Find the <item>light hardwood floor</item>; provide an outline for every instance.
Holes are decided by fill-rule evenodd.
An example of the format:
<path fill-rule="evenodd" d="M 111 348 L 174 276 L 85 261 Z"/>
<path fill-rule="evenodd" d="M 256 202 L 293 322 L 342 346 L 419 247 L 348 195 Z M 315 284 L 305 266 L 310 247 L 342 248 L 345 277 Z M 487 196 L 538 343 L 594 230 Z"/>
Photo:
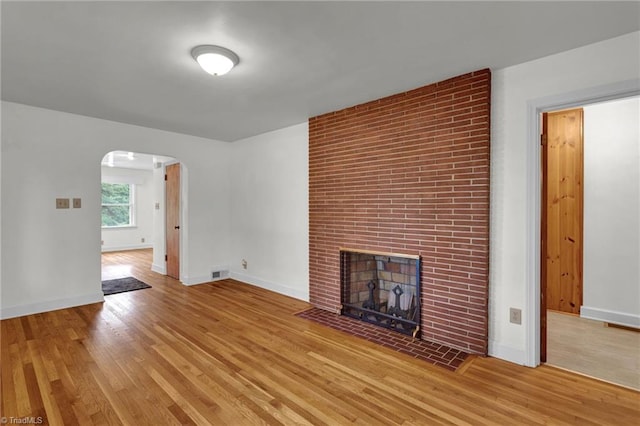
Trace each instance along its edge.
<path fill-rule="evenodd" d="M 108 278 L 114 277 L 118 268 L 144 281 L 154 288 L 107 296 L 106 302 L 1 321 L 2 416 L 43 416 L 45 424 L 60 425 L 124 424 L 129 425 L 195 424 L 200 425 L 306 424 L 419 425 L 457 424 L 464 425 L 578 424 L 589 425 L 631 425 L 640 420 L 640 393 L 545 366 L 533 370 L 492 358 L 477 358 L 454 373 L 293 315 L 309 304 L 231 280 L 189 287 L 149 271 L 151 255 L 149 251 L 110 253 L 103 257 Z"/>
<path fill-rule="evenodd" d="M 611 327 L 605 327 L 603 322 L 595 321 L 568 314 L 548 310 L 547 315 L 548 339 L 547 364 L 584 374 L 614 383 L 640 390 L 640 332 Z"/>

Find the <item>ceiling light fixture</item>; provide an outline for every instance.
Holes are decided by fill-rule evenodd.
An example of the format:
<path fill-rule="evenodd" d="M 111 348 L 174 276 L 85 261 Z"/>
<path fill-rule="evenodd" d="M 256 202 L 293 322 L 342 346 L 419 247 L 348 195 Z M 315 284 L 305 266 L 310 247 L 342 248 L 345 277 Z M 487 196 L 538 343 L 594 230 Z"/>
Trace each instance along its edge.
<path fill-rule="evenodd" d="M 191 54 L 192 56 L 207 73 L 218 76 L 223 75 L 230 71 L 235 66 L 239 63 L 239 58 L 235 53 L 228 49 L 219 46 L 207 45 L 201 45 L 192 49 Z"/>

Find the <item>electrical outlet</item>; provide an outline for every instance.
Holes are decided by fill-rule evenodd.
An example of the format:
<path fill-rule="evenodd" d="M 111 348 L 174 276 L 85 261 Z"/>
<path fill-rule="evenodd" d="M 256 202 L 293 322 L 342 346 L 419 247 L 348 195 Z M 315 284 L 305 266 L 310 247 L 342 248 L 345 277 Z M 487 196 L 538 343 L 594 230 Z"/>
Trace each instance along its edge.
<path fill-rule="evenodd" d="M 67 198 L 56 198 L 56 209 L 69 209 L 69 199 Z"/>
<path fill-rule="evenodd" d="M 241 263 L 244 270 L 245 269 L 246 271 L 248 264 L 248 262 L 244 259 L 243 258 Z"/>
<path fill-rule="evenodd" d="M 145 238 L 143 238 L 145 237 L 141 238 L 141 243 L 145 243 Z"/>
<path fill-rule="evenodd" d="M 521 315 L 522 313 L 521 309 L 514 308 L 510 308 L 510 323 L 521 325 Z"/>

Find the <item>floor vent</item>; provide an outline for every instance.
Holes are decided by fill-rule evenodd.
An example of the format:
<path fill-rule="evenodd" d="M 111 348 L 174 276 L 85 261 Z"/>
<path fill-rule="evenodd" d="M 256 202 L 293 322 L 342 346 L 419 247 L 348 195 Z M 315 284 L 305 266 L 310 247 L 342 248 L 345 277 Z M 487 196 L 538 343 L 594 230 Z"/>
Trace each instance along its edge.
<path fill-rule="evenodd" d="M 229 273 L 228 270 L 213 270 L 211 274 L 211 280 L 213 281 L 225 279 L 229 277 Z"/>

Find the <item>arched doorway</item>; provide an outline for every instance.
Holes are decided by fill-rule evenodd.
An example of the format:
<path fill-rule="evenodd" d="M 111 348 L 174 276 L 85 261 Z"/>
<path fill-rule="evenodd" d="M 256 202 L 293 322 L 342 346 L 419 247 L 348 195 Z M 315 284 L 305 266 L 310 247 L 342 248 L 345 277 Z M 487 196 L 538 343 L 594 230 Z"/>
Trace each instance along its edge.
<path fill-rule="evenodd" d="M 146 250 L 152 255 L 151 270 L 166 276 L 167 272 L 165 257 L 166 249 L 165 215 L 166 211 L 165 168 L 171 164 L 179 164 L 175 158 L 167 156 L 127 151 L 113 151 L 106 154 L 101 161 L 101 186 L 102 194 L 101 217 L 101 253 L 120 252 L 132 252 L 136 250 Z M 127 262 L 117 263 L 110 262 L 107 266 L 103 265 L 102 272 L 102 280 L 119 278 L 132 275 L 131 265 Z"/>

